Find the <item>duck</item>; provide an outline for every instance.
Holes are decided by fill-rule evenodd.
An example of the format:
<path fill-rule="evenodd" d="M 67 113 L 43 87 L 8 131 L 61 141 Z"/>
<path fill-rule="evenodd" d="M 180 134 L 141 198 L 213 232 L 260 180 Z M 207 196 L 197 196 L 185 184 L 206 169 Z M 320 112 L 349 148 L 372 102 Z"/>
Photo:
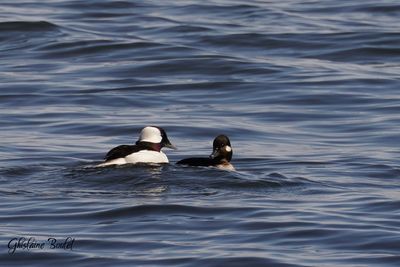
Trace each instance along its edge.
<path fill-rule="evenodd" d="M 169 163 L 168 157 L 160 150 L 165 147 L 173 149 L 177 149 L 168 139 L 166 132 L 163 128 L 156 126 L 146 126 L 141 131 L 138 140 L 135 145 L 120 145 L 111 149 L 106 155 L 103 163 L 97 165 L 97 167 L 103 167 L 113 165 L 133 164 L 142 163 L 152 163 L 156 164 Z"/>
<path fill-rule="evenodd" d="M 216 137 L 213 142 L 213 151 L 209 157 L 207 158 L 198 157 L 188 158 L 183 159 L 175 163 L 181 165 L 196 166 L 211 167 L 215 167 L 219 169 L 228 170 L 234 171 L 235 169 L 230 162 L 232 158 L 233 152 L 231 144 L 229 138 L 225 135 L 221 134 Z"/>

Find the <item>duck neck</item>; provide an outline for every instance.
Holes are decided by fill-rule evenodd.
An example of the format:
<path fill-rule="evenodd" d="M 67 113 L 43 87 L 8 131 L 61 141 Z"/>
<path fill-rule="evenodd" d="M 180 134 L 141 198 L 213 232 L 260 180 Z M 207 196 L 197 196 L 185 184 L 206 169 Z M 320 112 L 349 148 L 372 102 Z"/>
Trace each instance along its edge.
<path fill-rule="evenodd" d="M 162 147 L 161 144 L 157 143 L 143 142 L 144 141 L 140 142 L 139 141 L 135 143 L 137 144 L 135 145 L 139 146 L 144 149 L 160 152 Z"/>

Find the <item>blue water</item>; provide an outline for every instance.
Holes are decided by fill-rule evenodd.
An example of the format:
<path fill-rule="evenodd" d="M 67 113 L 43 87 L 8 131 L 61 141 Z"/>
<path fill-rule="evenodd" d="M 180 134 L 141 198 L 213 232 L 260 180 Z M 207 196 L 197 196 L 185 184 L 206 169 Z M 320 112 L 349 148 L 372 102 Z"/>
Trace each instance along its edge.
<path fill-rule="evenodd" d="M 303 1 L 293 0 L 271 1 L 227 1 L 223 0 L 185 1 L 171 0 L 165 1 L 116 0 L 76 1 L 68 0 L 18 1 L 4 0 L 0 5 L 0 266 L 7 266 L 264 266 L 400 266 L 400 4 L 397 0 L 375 1 Z M 135 143 L 142 126 L 157 125 L 167 130 L 170 141 L 179 147 L 178 151 L 165 150 L 171 164 L 162 166 L 124 166 L 112 168 L 94 168 L 112 146 Z M 224 133 L 230 137 L 234 153 L 232 162 L 237 172 L 179 166 L 174 163 L 185 157 L 211 154 L 213 137 Z M 13 238 L 33 238 L 38 243 L 46 243 L 43 248 L 18 248 L 11 254 Z M 74 240 L 69 247 L 51 248 L 48 239 L 67 240 Z"/>

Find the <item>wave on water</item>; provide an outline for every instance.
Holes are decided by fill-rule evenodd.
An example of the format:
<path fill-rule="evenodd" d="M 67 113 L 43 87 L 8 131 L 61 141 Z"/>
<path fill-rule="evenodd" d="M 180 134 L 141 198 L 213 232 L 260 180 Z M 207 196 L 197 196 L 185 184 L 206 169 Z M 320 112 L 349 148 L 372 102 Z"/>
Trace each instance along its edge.
<path fill-rule="evenodd" d="M 350 266 L 400 266 L 399 249 L 399 123 L 400 99 L 398 95 L 399 80 L 400 6 L 396 0 L 334 1 L 162 1 L 107 0 L 87 1 L 20 1 L 0 2 L 0 123 L 1 127 L 0 158 L 0 244 L 4 249 L 14 237 L 33 237 L 37 240 L 75 238 L 76 242 L 72 250 L 19 250 L 10 256 L 6 249 L 0 251 L 0 263 L 5 266 L 37 266 L 73 264 L 77 266 Z M 109 149 L 121 144 L 134 144 L 144 125 L 158 125 L 167 130 L 169 139 L 180 148 L 175 151 L 165 151 L 172 164 L 151 166 L 131 165 L 95 169 Z M 223 133 L 231 139 L 235 172 L 179 166 L 174 163 L 185 157 L 210 155 L 213 137 Z"/>
<path fill-rule="evenodd" d="M 42 32 L 55 30 L 59 28 L 60 27 L 55 24 L 51 23 L 47 21 L 12 21 L 6 22 L 2 21 L 4 22 L 0 22 L 0 32 L 1 34 L 9 32 L 33 32 L 44 31 Z"/>

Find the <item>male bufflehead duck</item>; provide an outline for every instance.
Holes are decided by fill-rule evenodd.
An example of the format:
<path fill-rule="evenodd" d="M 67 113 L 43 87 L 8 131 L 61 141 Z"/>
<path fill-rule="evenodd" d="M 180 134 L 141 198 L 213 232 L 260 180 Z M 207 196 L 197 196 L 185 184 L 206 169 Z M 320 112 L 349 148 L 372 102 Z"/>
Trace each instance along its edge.
<path fill-rule="evenodd" d="M 120 145 L 110 150 L 105 157 L 105 162 L 96 166 L 100 167 L 112 165 L 120 165 L 130 163 L 168 163 L 169 161 L 167 157 L 161 150 L 164 147 L 175 149 L 177 148 L 172 145 L 168 138 L 164 129 L 154 126 L 148 126 L 143 128 L 141 132 L 138 140 L 135 145 Z"/>
<path fill-rule="evenodd" d="M 178 161 L 177 164 L 180 164 L 192 166 L 213 166 L 221 169 L 230 170 L 235 170 L 233 166 L 230 162 L 232 158 L 232 149 L 229 138 L 224 135 L 219 135 L 214 139 L 213 144 L 213 151 L 209 158 L 188 158 Z"/>

